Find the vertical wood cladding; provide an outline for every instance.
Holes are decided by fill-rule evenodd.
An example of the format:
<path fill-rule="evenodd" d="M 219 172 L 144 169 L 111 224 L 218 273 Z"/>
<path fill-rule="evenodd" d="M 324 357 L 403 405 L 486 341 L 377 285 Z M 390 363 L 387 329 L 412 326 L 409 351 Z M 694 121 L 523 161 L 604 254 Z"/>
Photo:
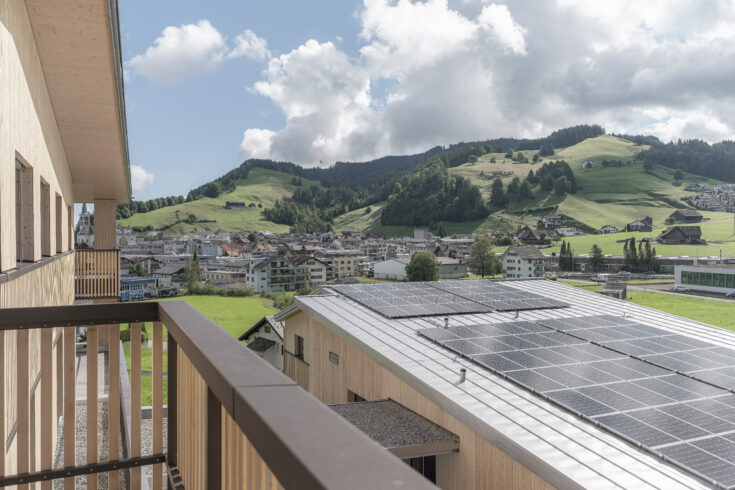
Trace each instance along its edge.
<path fill-rule="evenodd" d="M 304 336 L 310 371 L 309 391 L 325 403 L 347 403 L 349 390 L 369 400 L 392 399 L 452 432 L 460 436 L 460 452 L 437 456 L 437 485 L 442 488 L 451 489 L 473 488 L 478 489 L 549 489 L 554 488 L 527 468 L 499 449 L 427 398 L 305 313 L 300 313 L 287 320 L 284 334 L 286 349 L 291 349 L 294 334 Z M 330 351 L 339 354 L 341 363 L 335 364 L 329 360 Z"/>

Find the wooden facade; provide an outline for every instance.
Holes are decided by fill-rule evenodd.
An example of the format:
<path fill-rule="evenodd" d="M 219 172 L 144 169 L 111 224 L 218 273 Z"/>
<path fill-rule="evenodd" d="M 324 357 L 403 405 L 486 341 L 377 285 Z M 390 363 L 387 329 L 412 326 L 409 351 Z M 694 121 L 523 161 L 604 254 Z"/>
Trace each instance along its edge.
<path fill-rule="evenodd" d="M 351 344 L 338 336 L 305 313 L 301 312 L 285 320 L 284 349 L 294 352 L 296 334 L 304 338 L 305 361 L 309 363 L 309 378 L 308 391 L 325 403 L 347 403 L 349 390 L 367 400 L 392 399 L 452 432 L 460 436 L 460 452 L 437 456 L 437 486 L 448 489 L 549 489 L 553 487 L 537 475 L 483 438 L 453 416 L 371 359 Z M 330 352 L 339 355 L 339 365 L 330 360 Z"/>

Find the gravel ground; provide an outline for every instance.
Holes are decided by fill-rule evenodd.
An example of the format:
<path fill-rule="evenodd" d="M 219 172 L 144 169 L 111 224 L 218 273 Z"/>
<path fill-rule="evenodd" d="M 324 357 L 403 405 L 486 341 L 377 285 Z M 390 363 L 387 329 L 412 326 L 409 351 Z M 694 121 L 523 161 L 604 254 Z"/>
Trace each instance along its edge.
<path fill-rule="evenodd" d="M 86 440 L 87 435 L 86 416 L 86 401 L 81 401 L 76 404 L 75 416 L 76 424 L 75 464 L 80 465 L 86 464 L 87 447 Z M 108 413 L 106 399 L 98 402 L 98 461 L 108 461 L 107 417 Z M 63 429 L 64 421 L 62 416 L 58 429 L 58 444 L 54 464 L 55 469 L 63 467 Z M 98 489 L 103 490 L 108 489 L 108 473 L 99 473 L 98 478 Z M 87 489 L 87 476 L 77 476 L 75 482 L 75 489 L 80 490 Z M 63 490 L 63 480 L 54 480 L 54 490 Z M 124 472 L 120 470 L 120 487 L 124 489 L 125 479 Z M 122 455 L 122 446 L 120 450 Z"/>
<path fill-rule="evenodd" d="M 141 425 L 141 442 L 143 455 L 150 455 L 152 448 L 152 420 L 148 419 L 149 420 L 142 420 Z M 164 418 L 163 423 L 163 445 L 164 453 L 167 446 L 167 419 Z M 149 481 L 149 484 L 152 485 L 152 466 L 145 466 L 145 474 Z M 162 466 L 162 472 L 164 483 L 163 488 L 166 488 L 167 476 L 167 471 L 164 463 Z"/>

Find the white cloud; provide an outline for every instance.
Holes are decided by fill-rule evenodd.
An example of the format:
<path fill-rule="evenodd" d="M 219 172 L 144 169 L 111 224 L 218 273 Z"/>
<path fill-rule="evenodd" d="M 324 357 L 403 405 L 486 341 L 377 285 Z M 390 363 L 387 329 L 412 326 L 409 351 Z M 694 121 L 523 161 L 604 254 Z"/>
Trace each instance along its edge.
<path fill-rule="evenodd" d="M 735 136 L 735 0 L 720 0 L 706 5 L 682 0 L 621 1 L 559 0 L 555 2 L 470 0 L 365 0 L 356 18 L 360 24 L 359 51 L 351 56 L 332 43 L 309 40 L 288 53 L 271 59 L 262 79 L 249 90 L 268 98 L 285 115 L 285 124 L 280 130 L 251 128 L 245 131 L 240 150 L 244 156 L 271 157 L 311 165 L 318 161 L 361 160 L 392 153 L 419 151 L 438 144 L 505 136 L 534 137 L 571 124 L 599 123 L 614 131 L 654 133 L 662 138 L 702 138 L 712 141 Z"/>
<path fill-rule="evenodd" d="M 255 60 L 264 60 L 271 57 L 271 53 L 268 49 L 266 40 L 257 36 L 253 31 L 247 29 L 235 38 L 235 46 L 228 54 L 228 58 L 238 58 L 243 57 Z"/>
<path fill-rule="evenodd" d="M 502 45 L 516 54 L 527 55 L 524 36 L 527 30 L 515 22 L 507 6 L 505 5 L 498 5 L 493 3 L 483 8 L 481 13 L 478 18 L 479 23 L 489 29 Z"/>
<path fill-rule="evenodd" d="M 218 30 L 207 20 L 201 20 L 195 24 L 188 24 L 178 27 L 170 26 L 165 28 L 160 36 L 154 40 L 153 46 L 148 47 L 144 54 L 137 55 L 125 63 L 126 67 L 138 74 L 153 81 L 167 85 L 175 84 L 185 78 L 216 69 L 222 62 L 227 51 L 225 40 Z"/>
<path fill-rule="evenodd" d="M 132 164 L 130 165 L 131 181 L 131 186 L 133 191 L 139 191 L 152 184 L 153 184 L 155 179 L 153 174 L 142 167 L 142 166 Z"/>

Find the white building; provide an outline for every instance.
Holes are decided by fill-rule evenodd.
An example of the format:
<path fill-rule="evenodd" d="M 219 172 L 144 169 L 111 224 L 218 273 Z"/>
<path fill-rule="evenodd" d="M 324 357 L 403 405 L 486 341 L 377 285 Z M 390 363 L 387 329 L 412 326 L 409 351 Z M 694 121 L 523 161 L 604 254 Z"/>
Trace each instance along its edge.
<path fill-rule="evenodd" d="M 395 258 L 377 262 L 373 266 L 374 279 L 380 279 L 403 281 L 407 278 L 406 267 L 410 260 L 407 258 Z"/>
<path fill-rule="evenodd" d="M 502 256 L 501 260 L 503 276 L 505 278 L 531 278 L 544 276 L 544 255 L 535 246 L 510 246 Z"/>
<path fill-rule="evenodd" d="M 283 323 L 276 321 L 272 315 L 264 317 L 239 337 L 239 340 L 248 342 L 248 347 L 281 372 L 283 369 Z"/>
<path fill-rule="evenodd" d="M 395 258 L 375 263 L 373 268 L 374 274 L 374 278 L 381 279 L 401 281 L 407 279 L 406 267 L 411 260 L 408 258 Z M 465 277 L 467 274 L 467 265 L 455 259 L 447 257 L 438 257 L 435 259 L 440 263 L 439 274 L 441 279 L 453 279 Z"/>
<path fill-rule="evenodd" d="M 675 286 L 678 288 L 684 288 L 693 290 L 735 295 L 735 264 L 719 264 L 715 265 L 675 265 Z"/>

